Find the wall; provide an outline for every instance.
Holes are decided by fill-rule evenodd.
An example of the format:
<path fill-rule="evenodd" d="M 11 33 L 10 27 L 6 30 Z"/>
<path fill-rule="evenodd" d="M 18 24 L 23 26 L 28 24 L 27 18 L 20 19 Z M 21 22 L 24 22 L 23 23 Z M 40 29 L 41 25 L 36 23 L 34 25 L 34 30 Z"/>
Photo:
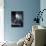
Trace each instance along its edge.
<path fill-rule="evenodd" d="M 40 10 L 46 9 L 46 0 L 40 0 Z M 40 21 L 40 25 L 45 26 L 46 27 L 46 11 L 45 10 L 42 16 L 44 20 L 43 20 L 43 22 L 42 21 Z M 46 44 L 46 40 L 45 40 L 45 44 Z M 46 35 L 45 35 L 46 36 Z M 46 39 L 46 38 L 45 39 Z"/>
<path fill-rule="evenodd" d="M 46 26 L 46 19 L 45 21 L 46 17 L 46 10 L 43 12 L 42 18 L 43 16 L 43 23 L 41 20 L 40 25 L 45 26 Z M 44 9 L 46 9 L 46 4 L 46 0 L 41 0 L 40 3 L 40 7 L 41 11 Z"/>
<path fill-rule="evenodd" d="M 31 32 L 32 26 L 32 22 L 34 17 L 36 17 L 36 16 L 35 12 L 39 11 L 40 7 L 40 0 L 5 0 L 4 3 L 5 1 L 4 6 L 5 4 L 4 11 L 4 25 L 5 29 L 4 30 L 5 40 L 10 41 L 17 41 L 21 38 L 25 36 L 30 30 Z M 13 29 L 11 26 L 11 11 L 24 11 L 24 26 L 20 28 L 14 27 Z"/>
<path fill-rule="evenodd" d="M 0 42 L 3 42 L 4 40 L 4 0 L 0 0 Z"/>

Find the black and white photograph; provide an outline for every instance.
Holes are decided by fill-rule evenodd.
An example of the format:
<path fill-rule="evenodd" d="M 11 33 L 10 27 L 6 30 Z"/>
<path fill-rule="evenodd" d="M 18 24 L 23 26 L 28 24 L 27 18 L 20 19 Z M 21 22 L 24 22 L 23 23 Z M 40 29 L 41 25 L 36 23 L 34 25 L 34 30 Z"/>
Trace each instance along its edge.
<path fill-rule="evenodd" d="M 23 27 L 23 11 L 12 11 L 11 14 L 11 26 L 14 27 Z"/>

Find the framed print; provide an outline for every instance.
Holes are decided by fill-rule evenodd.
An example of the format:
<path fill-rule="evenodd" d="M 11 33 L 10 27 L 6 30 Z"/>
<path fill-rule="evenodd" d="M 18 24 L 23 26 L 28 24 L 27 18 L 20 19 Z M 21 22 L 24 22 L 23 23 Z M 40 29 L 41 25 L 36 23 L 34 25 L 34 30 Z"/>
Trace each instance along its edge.
<path fill-rule="evenodd" d="M 14 27 L 23 27 L 23 11 L 11 11 L 11 26 Z"/>

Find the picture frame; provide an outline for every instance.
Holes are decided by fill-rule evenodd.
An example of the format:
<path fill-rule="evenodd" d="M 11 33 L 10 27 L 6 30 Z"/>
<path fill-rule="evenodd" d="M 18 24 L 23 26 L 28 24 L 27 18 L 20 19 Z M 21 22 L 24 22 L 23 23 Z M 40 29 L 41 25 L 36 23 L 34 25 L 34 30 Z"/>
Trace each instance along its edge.
<path fill-rule="evenodd" d="M 23 19 L 24 14 L 23 16 L 23 11 L 11 11 L 11 27 L 23 27 L 23 21 L 24 17 Z"/>

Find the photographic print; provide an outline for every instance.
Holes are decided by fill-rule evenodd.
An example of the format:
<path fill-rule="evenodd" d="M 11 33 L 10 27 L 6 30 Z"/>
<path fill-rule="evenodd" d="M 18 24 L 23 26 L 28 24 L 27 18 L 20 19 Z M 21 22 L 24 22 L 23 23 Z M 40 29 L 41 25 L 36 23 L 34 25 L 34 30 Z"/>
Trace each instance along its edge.
<path fill-rule="evenodd" d="M 23 27 L 23 11 L 12 11 L 11 14 L 11 26 L 14 27 Z"/>

